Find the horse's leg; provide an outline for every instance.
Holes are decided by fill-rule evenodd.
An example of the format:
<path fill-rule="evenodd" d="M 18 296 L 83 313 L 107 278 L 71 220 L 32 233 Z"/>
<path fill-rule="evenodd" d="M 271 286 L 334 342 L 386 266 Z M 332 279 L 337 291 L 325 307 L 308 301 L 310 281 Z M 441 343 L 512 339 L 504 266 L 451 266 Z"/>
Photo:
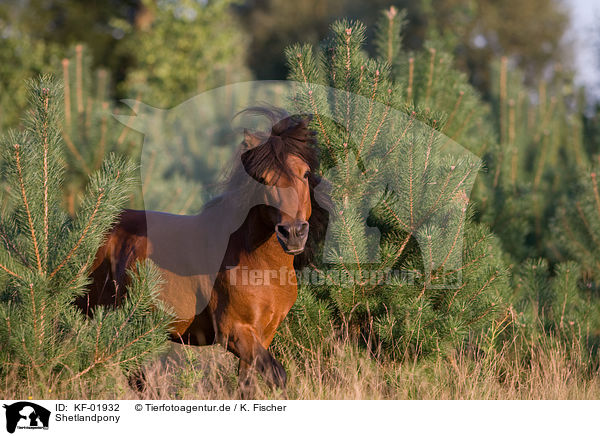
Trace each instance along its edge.
<path fill-rule="evenodd" d="M 239 381 L 247 382 L 248 378 L 247 374 L 249 367 L 254 367 L 260 372 L 267 383 L 275 386 L 281 389 L 285 389 L 287 378 L 286 372 L 281 363 L 277 361 L 265 347 L 261 343 L 253 327 L 246 325 L 242 326 L 240 325 L 233 329 L 228 341 L 228 349 L 238 356 L 245 363 L 240 365 L 243 374 Z"/>
<path fill-rule="evenodd" d="M 262 343 L 263 347 L 268 351 L 269 347 L 272 342 L 274 338 L 276 329 L 279 325 L 281 323 L 277 323 L 277 325 L 273 328 L 271 332 L 266 334 L 264 339 Z M 286 385 L 285 383 L 282 389 L 283 400 L 284 399 L 288 399 L 287 391 L 286 389 Z M 287 373 L 284 372 L 285 375 L 287 380 Z"/>
<path fill-rule="evenodd" d="M 238 375 L 239 385 L 242 400 L 243 399 L 251 399 L 255 397 L 255 380 L 253 376 L 252 366 L 245 361 L 240 358 L 239 363 Z"/>

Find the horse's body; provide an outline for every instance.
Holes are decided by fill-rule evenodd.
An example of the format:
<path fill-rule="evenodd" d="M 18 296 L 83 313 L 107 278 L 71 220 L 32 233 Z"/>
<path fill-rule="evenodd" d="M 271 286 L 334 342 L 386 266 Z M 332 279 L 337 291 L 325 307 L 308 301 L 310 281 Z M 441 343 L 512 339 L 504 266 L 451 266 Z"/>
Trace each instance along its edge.
<path fill-rule="evenodd" d="M 183 216 L 150 211 L 125 210 L 97 254 L 92 270 L 90 291 L 77 303 L 86 313 L 95 306 L 119 304 L 126 286 L 126 270 L 138 260 L 151 259 L 160 269 L 164 283 L 159 297 L 175 310 L 176 318 L 171 331 L 172 340 L 191 345 L 205 345 L 219 343 L 240 358 L 240 384 L 246 388 L 250 387 L 250 367 L 254 366 L 268 382 L 283 389 L 287 374 L 282 366 L 267 350 L 274 337 L 276 330 L 296 300 L 297 288 L 293 257 L 305 248 L 313 205 L 318 208 L 311 190 L 317 182 L 312 172 L 317 164 L 312 136 L 306 129 L 306 120 L 295 124 L 287 117 L 276 126 L 266 142 L 247 134 L 239 171 L 235 172 L 227 193 L 208 204 L 199 215 Z"/>

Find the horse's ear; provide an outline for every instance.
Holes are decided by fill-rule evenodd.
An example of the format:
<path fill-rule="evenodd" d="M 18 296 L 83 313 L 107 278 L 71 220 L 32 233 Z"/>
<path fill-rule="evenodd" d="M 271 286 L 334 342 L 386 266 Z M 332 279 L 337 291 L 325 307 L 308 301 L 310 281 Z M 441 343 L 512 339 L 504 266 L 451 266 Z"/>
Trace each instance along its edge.
<path fill-rule="evenodd" d="M 262 141 L 260 137 L 249 130 L 248 129 L 244 129 L 244 142 L 246 149 L 251 149 L 256 147 L 262 143 Z"/>

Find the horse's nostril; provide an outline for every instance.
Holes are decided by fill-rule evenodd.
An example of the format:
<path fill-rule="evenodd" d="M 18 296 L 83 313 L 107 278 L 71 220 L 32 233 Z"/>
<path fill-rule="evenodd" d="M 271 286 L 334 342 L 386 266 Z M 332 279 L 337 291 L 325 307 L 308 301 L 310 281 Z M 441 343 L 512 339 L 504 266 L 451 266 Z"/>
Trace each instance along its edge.
<path fill-rule="evenodd" d="M 309 227 L 309 223 L 306 221 L 299 221 L 296 225 L 296 230 L 297 234 L 299 237 L 303 237 L 307 234 Z"/>
<path fill-rule="evenodd" d="M 281 224 L 279 224 L 276 226 L 276 230 L 279 235 L 286 239 L 289 238 L 289 226 Z"/>
<path fill-rule="evenodd" d="M 277 224 L 275 228 L 277 235 L 278 233 L 279 238 L 285 241 L 294 241 L 298 238 L 302 239 L 306 237 L 308 233 L 309 226 L 308 222 L 304 221 L 297 221 L 292 224 Z"/>

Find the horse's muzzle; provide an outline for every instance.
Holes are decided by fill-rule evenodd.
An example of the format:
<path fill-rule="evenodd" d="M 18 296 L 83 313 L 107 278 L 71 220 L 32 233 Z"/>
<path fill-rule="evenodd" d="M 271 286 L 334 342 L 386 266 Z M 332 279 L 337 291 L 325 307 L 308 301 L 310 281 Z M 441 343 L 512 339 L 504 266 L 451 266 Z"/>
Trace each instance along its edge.
<path fill-rule="evenodd" d="M 293 223 L 289 224 L 277 224 L 275 227 L 275 232 L 279 242 L 286 253 L 292 255 L 300 254 L 304 249 L 307 240 L 309 229 L 309 222 L 302 220 L 297 220 Z"/>

